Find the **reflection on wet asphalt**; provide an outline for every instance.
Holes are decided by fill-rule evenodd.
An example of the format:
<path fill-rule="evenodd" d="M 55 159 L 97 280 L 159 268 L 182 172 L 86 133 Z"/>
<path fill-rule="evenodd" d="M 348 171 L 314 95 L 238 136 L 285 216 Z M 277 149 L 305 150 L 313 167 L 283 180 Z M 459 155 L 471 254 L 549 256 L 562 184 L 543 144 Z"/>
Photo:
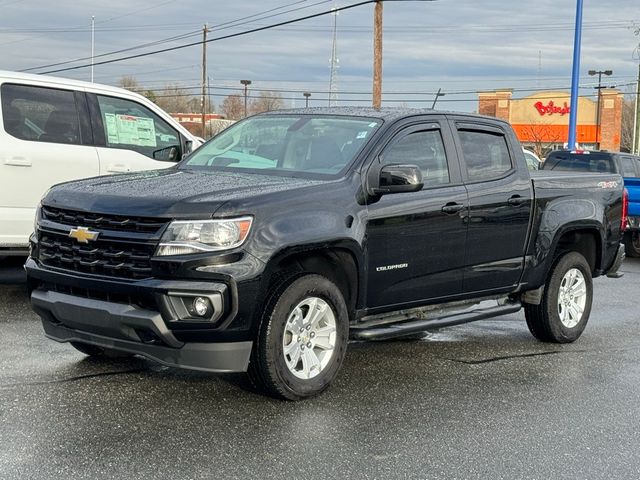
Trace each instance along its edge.
<path fill-rule="evenodd" d="M 640 478 L 640 329 L 634 304 L 640 284 L 640 260 L 628 259 L 623 269 L 628 273 L 622 280 L 595 279 L 595 301 L 590 323 L 580 341 L 570 345 L 541 344 L 530 337 L 522 313 L 440 330 L 422 340 L 351 343 L 341 374 L 330 390 L 318 398 L 298 403 L 280 402 L 255 394 L 241 375 L 213 375 L 167 368 L 143 359 L 100 361 L 89 359 L 67 345 L 46 340 L 35 314 L 29 309 L 25 291 L 14 265 L 0 267 L 0 324 L 3 342 L 0 352 L 0 479 L 192 478 L 495 478 Z"/>

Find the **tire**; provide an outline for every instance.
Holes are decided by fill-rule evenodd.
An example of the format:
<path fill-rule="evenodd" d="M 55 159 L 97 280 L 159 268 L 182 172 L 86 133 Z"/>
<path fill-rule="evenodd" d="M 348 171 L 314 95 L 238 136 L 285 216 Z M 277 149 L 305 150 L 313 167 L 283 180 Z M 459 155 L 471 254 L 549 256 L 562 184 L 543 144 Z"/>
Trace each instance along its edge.
<path fill-rule="evenodd" d="M 559 257 L 549 272 L 540 305 L 525 304 L 525 316 L 528 328 L 535 338 L 543 342 L 564 343 L 570 343 L 578 339 L 586 327 L 589 317 L 592 304 L 593 290 L 591 271 L 587 262 L 581 254 L 576 252 L 569 252 Z"/>
<path fill-rule="evenodd" d="M 626 255 L 630 257 L 640 257 L 640 234 L 637 230 L 632 232 L 627 232 L 624 237 L 625 251 Z"/>
<path fill-rule="evenodd" d="M 133 356 L 133 354 L 126 352 L 97 346 L 80 342 L 69 342 L 74 348 L 82 353 L 91 357 L 98 358 L 108 358 L 112 359 L 121 358 L 125 358 Z"/>
<path fill-rule="evenodd" d="M 336 285 L 323 276 L 311 274 L 285 279 L 272 293 L 262 314 L 251 357 L 248 373 L 252 383 L 265 393 L 276 398 L 291 400 L 300 400 L 318 395 L 326 389 L 338 373 L 346 352 L 349 326 L 347 308 L 342 294 Z"/>

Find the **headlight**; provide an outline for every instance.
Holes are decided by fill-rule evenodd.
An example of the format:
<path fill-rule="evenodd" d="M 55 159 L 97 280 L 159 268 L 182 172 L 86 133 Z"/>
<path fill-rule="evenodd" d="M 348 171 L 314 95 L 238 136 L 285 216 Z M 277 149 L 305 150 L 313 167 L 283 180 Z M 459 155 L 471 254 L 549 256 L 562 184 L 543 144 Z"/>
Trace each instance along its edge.
<path fill-rule="evenodd" d="M 170 224 L 163 236 L 156 252 L 156 256 L 179 255 L 232 249 L 242 245 L 248 235 L 252 222 L 252 217 L 242 217 L 233 219 L 192 221 L 175 221 Z"/>

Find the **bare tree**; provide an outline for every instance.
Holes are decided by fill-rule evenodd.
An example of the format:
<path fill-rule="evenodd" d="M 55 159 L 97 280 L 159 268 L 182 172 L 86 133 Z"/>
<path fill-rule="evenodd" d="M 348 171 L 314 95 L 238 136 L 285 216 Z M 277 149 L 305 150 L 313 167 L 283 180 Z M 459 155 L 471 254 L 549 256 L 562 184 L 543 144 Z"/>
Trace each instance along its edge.
<path fill-rule="evenodd" d="M 138 82 L 136 78 L 130 75 L 124 75 L 118 82 L 118 86 L 139 94 L 143 95 L 155 103 L 156 103 L 156 93 L 152 90 L 146 89 Z"/>
<path fill-rule="evenodd" d="M 283 99 L 279 93 L 271 91 L 262 91 L 259 97 L 251 102 L 251 106 L 250 109 L 251 113 L 255 114 L 268 111 L 282 109 L 284 105 Z"/>
<path fill-rule="evenodd" d="M 143 89 L 135 77 L 130 75 L 122 76 L 118 82 L 118 86 L 137 93 L 141 93 Z"/>
<path fill-rule="evenodd" d="M 533 149 L 537 156 L 541 158 L 544 158 L 554 144 L 562 142 L 563 138 L 557 130 L 552 128 L 549 124 L 542 123 L 534 123 L 523 128 L 522 133 L 527 139 L 526 141 L 534 144 Z"/>
<path fill-rule="evenodd" d="M 155 94 L 156 100 L 156 104 L 169 113 L 188 113 L 200 111 L 200 100 L 196 97 L 189 93 L 189 91 L 178 84 L 170 84 Z"/>
<path fill-rule="evenodd" d="M 222 104 L 222 111 L 225 117 L 230 120 L 238 120 L 244 117 L 244 103 L 243 98 L 239 95 L 235 94 L 226 97 Z"/>

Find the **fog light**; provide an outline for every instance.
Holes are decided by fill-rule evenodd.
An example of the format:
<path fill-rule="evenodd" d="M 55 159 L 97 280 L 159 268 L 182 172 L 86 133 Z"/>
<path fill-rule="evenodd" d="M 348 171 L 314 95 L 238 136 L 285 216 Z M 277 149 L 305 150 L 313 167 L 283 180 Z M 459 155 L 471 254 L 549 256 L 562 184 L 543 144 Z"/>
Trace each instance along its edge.
<path fill-rule="evenodd" d="M 171 321 L 200 322 L 215 322 L 221 317 L 225 310 L 223 300 L 222 292 L 212 292 L 207 294 L 200 292 L 196 293 L 192 293 L 176 291 L 169 291 L 163 298 L 161 309 L 163 316 Z"/>
<path fill-rule="evenodd" d="M 197 316 L 204 317 L 210 316 L 211 312 L 211 304 L 209 299 L 205 297 L 197 297 L 193 300 L 192 307 L 193 311 Z"/>

